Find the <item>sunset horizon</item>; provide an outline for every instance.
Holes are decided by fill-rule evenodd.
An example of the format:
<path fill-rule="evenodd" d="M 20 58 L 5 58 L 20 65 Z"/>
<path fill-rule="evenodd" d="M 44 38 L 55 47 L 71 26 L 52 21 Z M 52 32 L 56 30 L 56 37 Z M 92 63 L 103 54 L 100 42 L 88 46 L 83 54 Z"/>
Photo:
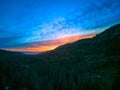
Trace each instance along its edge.
<path fill-rule="evenodd" d="M 120 0 L 0 0 L 0 90 L 116 90 L 120 89 Z"/>
<path fill-rule="evenodd" d="M 26 53 L 24 52 L 31 53 L 39 53 L 53 50 L 60 46 L 70 43 L 72 43 L 78 40 L 86 39 L 90 38 L 94 38 L 92 37 L 96 36 L 96 34 L 92 34 L 88 35 L 84 35 L 70 36 L 57 39 L 53 40 L 43 41 L 41 43 L 41 41 L 30 43 L 26 45 L 23 45 L 23 47 L 9 48 L 1 48 L 1 49 L 9 51 L 19 52 Z"/>
<path fill-rule="evenodd" d="M 119 0 L 109 0 L 109 2 L 106 0 L 97 0 L 99 1 L 91 0 L 90 2 L 87 0 L 29 0 L 29 2 L 26 0 L 1 0 L 0 3 L 0 49 L 23 52 L 43 52 L 55 49 L 56 47 L 69 43 L 73 42 L 80 39 L 89 38 L 89 36 L 88 37 L 83 35 L 92 35 L 98 34 L 102 32 L 108 28 L 119 23 L 120 21 L 120 16 L 119 18 L 120 12 L 120 7 L 119 9 L 120 4 Z M 74 38 L 68 38 L 66 37 L 71 37 L 74 36 Z"/>

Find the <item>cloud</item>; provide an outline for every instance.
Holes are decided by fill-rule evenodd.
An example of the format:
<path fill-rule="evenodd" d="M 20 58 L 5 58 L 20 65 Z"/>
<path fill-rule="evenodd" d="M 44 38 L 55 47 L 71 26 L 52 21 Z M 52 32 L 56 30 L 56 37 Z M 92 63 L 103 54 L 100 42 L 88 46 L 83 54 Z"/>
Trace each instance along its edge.
<path fill-rule="evenodd" d="M 79 10 L 74 12 L 75 14 L 77 11 L 77 15 L 74 14 L 73 16 L 71 13 L 71 17 L 74 16 L 73 18 L 68 18 L 68 22 L 66 22 L 70 25 L 77 26 L 85 30 L 89 30 L 96 29 L 107 26 L 108 24 L 108 26 L 112 24 L 120 23 L 120 11 L 119 13 L 120 9 L 120 4 L 119 0 L 112 0 L 108 1 L 104 0 L 106 1 L 97 1 L 90 5 L 87 9 L 80 11 Z M 81 13 L 78 13 L 79 12 Z"/>
<path fill-rule="evenodd" d="M 23 40 L 27 37 L 26 36 L 27 33 L 14 32 L 9 30 L 5 30 L 1 29 L 0 32 L 0 41 L 1 45 L 0 43 L 0 48 L 7 48 L 19 46 L 20 44 L 25 43 L 21 41 L 25 41 Z"/>
<path fill-rule="evenodd" d="M 30 43 L 22 44 L 19 46 L 15 48 L 5 48 L 3 49 L 13 51 L 26 52 L 43 52 L 47 51 L 52 50 L 61 45 L 63 45 L 67 43 L 71 43 L 78 40 L 86 38 L 91 38 L 95 36 L 94 34 L 92 35 L 78 36 L 67 37 L 54 40 L 43 41 L 39 42 L 34 42 Z"/>
<path fill-rule="evenodd" d="M 0 44 L 0 48 L 3 48 L 8 47 L 6 48 L 11 47 L 15 47 L 20 44 L 20 42 L 21 36 L 16 37 L 18 36 L 7 36 L 9 37 L 0 38 L 0 42 L 3 42 Z"/>
<path fill-rule="evenodd" d="M 32 34 L 33 36 L 31 38 L 30 37 L 28 41 L 31 40 L 31 42 L 35 41 L 52 40 L 57 39 L 65 37 L 78 35 L 82 35 L 82 32 L 79 31 L 81 30 L 75 27 L 67 26 L 66 21 L 66 19 L 62 17 L 63 18 L 58 18 L 52 21 L 39 26 L 39 27 L 34 30 Z"/>
<path fill-rule="evenodd" d="M 104 30 L 108 27 L 114 24 L 119 23 L 120 23 L 120 1 L 118 0 L 96 0 L 98 1 L 92 0 L 91 0 L 90 4 L 88 0 L 74 0 L 76 1 L 70 0 L 72 1 L 68 0 L 67 1 L 73 2 L 74 6 L 70 8 L 74 8 L 76 10 L 66 15 L 68 16 L 60 16 L 53 19 L 52 17 L 54 17 L 53 14 L 50 14 L 53 16 L 48 15 L 48 13 L 45 13 L 48 7 L 44 6 L 46 5 L 40 6 L 38 2 L 34 4 L 35 8 L 32 7 L 33 3 L 31 1 L 30 3 L 24 2 L 25 3 L 23 6 L 23 2 L 19 1 L 21 2 L 20 5 L 17 5 L 18 3 L 16 4 L 17 6 L 12 5 L 12 1 L 10 4 L 11 4 L 11 9 L 8 8 L 7 14 L 6 12 L 1 18 L 2 22 L 1 20 L 0 26 L 1 30 L 0 31 L 0 48 L 10 48 L 14 47 L 15 48 L 19 48 L 24 46 L 25 48 L 27 47 L 31 47 L 40 45 L 42 46 L 46 46 L 46 47 L 51 45 L 51 48 L 53 48 L 52 45 L 54 44 L 56 46 L 61 44 L 63 42 L 61 41 L 54 41 L 54 40 L 66 37 L 68 37 L 80 35 L 94 34 L 99 33 Z M 53 10 L 55 9 L 51 9 L 47 11 L 49 11 L 52 13 L 59 13 L 61 15 L 57 9 L 54 10 L 56 11 L 50 11 Z M 40 10 L 44 7 L 46 7 L 46 9 L 42 11 Z M 53 3 L 46 2 L 49 3 L 51 5 L 53 5 Z M 26 4 L 30 7 L 23 7 L 27 5 Z M 63 0 L 63 3 L 68 6 L 70 5 L 65 4 Z M 14 8 L 18 6 L 20 8 Z M 47 21 L 46 19 L 52 19 Z M 4 10 L 3 8 L 2 12 L 2 14 Z M 9 5 L 5 6 L 8 7 Z M 43 18 L 48 17 L 45 19 Z M 48 42 L 51 41 L 52 39 L 52 42 Z M 56 4 L 55 7 L 57 7 Z M 61 11 L 63 10 L 64 11 L 62 8 Z M 44 13 L 41 12 L 45 11 L 44 12 Z M 63 12 L 61 13 L 66 13 L 64 12 Z M 11 11 L 12 8 L 12 13 Z"/>
<path fill-rule="evenodd" d="M 82 35 L 90 33 L 99 33 L 101 32 L 110 26 L 115 24 L 120 23 L 120 8 L 120 4 L 119 0 L 108 0 L 110 1 L 105 0 L 99 1 L 95 1 L 84 9 L 78 9 L 71 13 L 67 16 L 66 17 L 58 18 L 48 23 L 46 23 L 42 25 L 35 30 L 34 30 L 33 34 L 32 41 L 46 40 L 50 40 L 57 39 L 62 37 L 78 35 Z"/>

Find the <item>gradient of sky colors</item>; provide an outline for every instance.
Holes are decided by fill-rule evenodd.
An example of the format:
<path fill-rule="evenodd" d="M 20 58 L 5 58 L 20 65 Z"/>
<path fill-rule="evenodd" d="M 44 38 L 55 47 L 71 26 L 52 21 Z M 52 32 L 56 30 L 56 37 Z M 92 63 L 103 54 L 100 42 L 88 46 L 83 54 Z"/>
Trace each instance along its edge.
<path fill-rule="evenodd" d="M 67 43 L 71 43 L 78 40 L 86 38 L 91 38 L 95 36 L 95 34 L 91 34 L 91 35 L 78 36 L 74 36 L 61 38 L 54 40 L 42 41 L 36 42 L 32 43 L 34 42 L 31 43 L 23 44 L 22 47 L 17 48 L 13 47 L 15 48 L 7 48 L 9 49 L 6 48 L 5 50 L 15 51 L 24 52 L 43 52 L 55 49 L 56 48 L 59 46 L 63 45 Z"/>
<path fill-rule="evenodd" d="M 88 37 L 101 32 L 107 28 L 115 24 L 120 23 L 120 0 L 0 0 L 0 48 L 3 49 L 19 51 L 30 52 L 40 52 L 49 50 L 53 49 L 58 46 L 78 40 L 79 35 L 79 39 Z M 67 39 L 67 42 L 63 41 Z M 75 37 L 72 39 L 70 38 Z M 63 38 L 65 39 L 60 39 Z"/>

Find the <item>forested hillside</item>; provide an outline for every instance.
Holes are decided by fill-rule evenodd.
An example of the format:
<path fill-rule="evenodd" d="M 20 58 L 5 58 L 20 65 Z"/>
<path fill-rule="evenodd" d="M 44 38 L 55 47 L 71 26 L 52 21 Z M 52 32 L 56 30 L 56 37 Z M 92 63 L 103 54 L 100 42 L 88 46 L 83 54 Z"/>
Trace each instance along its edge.
<path fill-rule="evenodd" d="M 88 39 L 80 40 L 76 42 L 64 45 L 59 47 L 54 50 L 37 55 L 25 55 L 21 53 L 11 52 L 0 50 L 0 90 L 119 90 L 120 86 L 120 24 L 116 24 L 118 25 L 113 26 L 91 39 Z"/>

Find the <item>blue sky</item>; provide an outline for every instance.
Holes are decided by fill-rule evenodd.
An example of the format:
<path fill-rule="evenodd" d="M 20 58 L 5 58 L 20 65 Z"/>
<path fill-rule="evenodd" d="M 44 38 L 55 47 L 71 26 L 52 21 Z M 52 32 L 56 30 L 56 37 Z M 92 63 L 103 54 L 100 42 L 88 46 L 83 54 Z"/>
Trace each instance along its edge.
<path fill-rule="evenodd" d="M 105 29 L 115 24 L 120 23 L 120 1 L 118 0 L 0 0 L 0 48 L 7 48 L 24 47 L 21 45 L 25 44 L 44 41 L 51 40 L 59 39 L 59 38 L 71 36 L 82 35 L 94 34 L 99 33 Z"/>

